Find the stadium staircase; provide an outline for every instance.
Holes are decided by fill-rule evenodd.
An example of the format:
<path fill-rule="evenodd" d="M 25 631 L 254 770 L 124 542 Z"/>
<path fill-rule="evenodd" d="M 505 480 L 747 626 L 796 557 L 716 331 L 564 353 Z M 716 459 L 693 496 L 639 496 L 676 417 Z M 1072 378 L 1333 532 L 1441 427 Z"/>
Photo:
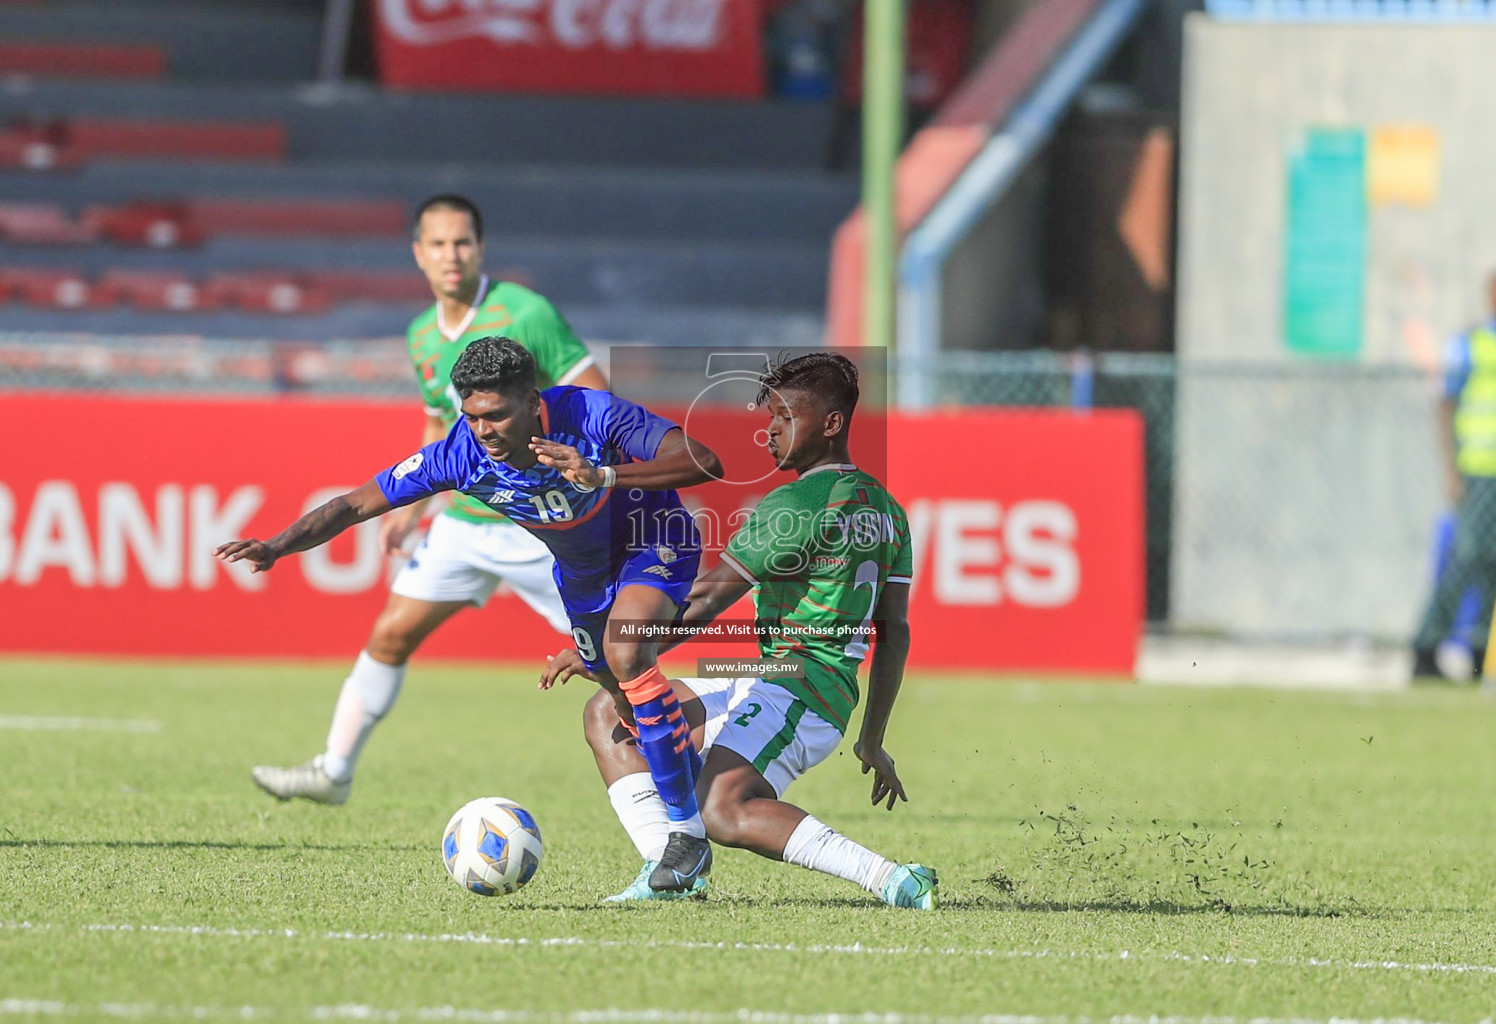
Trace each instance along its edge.
<path fill-rule="evenodd" d="M 0 298 L 6 330 L 314 340 L 397 336 L 427 296 L 406 247 L 408 211 L 425 195 L 447 190 L 470 194 L 486 211 L 489 270 L 531 284 L 555 299 L 588 340 L 688 344 L 813 343 L 821 337 L 828 239 L 858 198 L 856 180 L 823 170 L 833 113 L 824 105 L 390 93 L 368 83 L 314 83 L 323 5 L 295 0 L 0 0 Z"/>

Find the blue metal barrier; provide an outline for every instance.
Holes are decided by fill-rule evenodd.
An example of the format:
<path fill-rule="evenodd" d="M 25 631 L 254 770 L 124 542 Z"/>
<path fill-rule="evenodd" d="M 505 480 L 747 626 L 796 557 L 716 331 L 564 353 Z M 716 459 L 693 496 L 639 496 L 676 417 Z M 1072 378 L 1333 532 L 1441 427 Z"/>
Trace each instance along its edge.
<path fill-rule="evenodd" d="M 1237 21 L 1314 22 L 1406 22 L 1431 23 L 1496 21 L 1496 3 L 1491 0 L 1205 0 L 1206 11 L 1214 18 Z"/>

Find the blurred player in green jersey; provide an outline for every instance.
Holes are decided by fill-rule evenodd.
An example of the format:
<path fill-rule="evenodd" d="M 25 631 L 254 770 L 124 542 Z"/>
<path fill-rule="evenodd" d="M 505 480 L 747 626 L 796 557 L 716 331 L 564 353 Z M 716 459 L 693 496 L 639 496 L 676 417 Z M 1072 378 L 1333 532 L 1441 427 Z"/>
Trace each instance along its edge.
<path fill-rule="evenodd" d="M 543 543 L 479 500 L 457 493 L 393 583 L 390 596 L 337 699 L 324 753 L 295 768 L 257 766 L 251 774 L 261 789 L 283 800 L 298 797 L 329 804 L 343 804 L 349 794 L 356 761 L 375 725 L 392 708 L 400 692 L 408 659 L 431 633 L 464 607 L 482 607 L 502 581 L 560 632 L 569 634 L 570 626 L 552 574 L 553 558 Z M 410 324 L 406 341 L 425 409 L 421 446 L 444 438 L 460 411 L 450 380 L 452 366 L 469 343 L 485 336 L 501 335 L 517 341 L 534 356 L 541 388 L 565 384 L 604 390 L 608 384 L 582 343 L 550 301 L 520 284 L 491 280 L 483 271 L 483 228 L 480 210 L 464 197 L 447 194 L 428 199 L 416 210 L 412 248 L 415 260 L 430 286 L 435 303 Z M 387 553 L 396 553 L 421 522 L 425 501 L 389 513 L 380 524 L 380 546 Z"/>
<path fill-rule="evenodd" d="M 697 790 L 709 839 L 850 880 L 894 906 L 931 909 L 938 884 L 935 871 L 919 864 L 900 865 L 848 839 L 781 797 L 796 778 L 828 757 L 841 740 L 859 698 L 857 671 L 869 648 L 869 629 L 875 621 L 879 631 L 868 682 L 868 701 L 854 753 L 873 776 L 872 803 L 892 806 L 908 797 L 882 742 L 909 651 L 908 607 L 912 557 L 906 513 L 879 481 L 853 465 L 847 442 L 858 393 L 857 368 L 841 354 L 811 353 L 768 370 L 758 402 L 770 411 L 767 448 L 781 469 L 797 476 L 768 494 L 729 542 L 720 563 L 693 585 L 683 624 L 704 626 L 753 588 L 762 656 L 804 675 L 686 679 L 677 684 L 689 718 L 700 724 L 704 767 Z M 650 890 L 646 882 L 663 845 L 664 806 L 649 797 L 643 762 L 606 700 L 593 700 L 586 711 L 587 734 L 620 820 L 647 861 L 636 882 L 611 899 L 621 901 L 680 897 Z M 552 686 L 582 668 L 575 652 L 562 652 L 548 666 L 541 685 Z"/>

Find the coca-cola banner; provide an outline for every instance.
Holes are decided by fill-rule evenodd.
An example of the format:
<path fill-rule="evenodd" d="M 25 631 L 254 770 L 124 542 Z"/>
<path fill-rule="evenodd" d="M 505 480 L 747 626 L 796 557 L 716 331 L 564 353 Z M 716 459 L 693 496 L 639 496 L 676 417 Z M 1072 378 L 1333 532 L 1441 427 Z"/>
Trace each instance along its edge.
<path fill-rule="evenodd" d="M 212 548 L 233 537 L 270 536 L 304 512 L 363 482 L 415 449 L 424 417 L 411 403 L 305 400 L 159 400 L 10 394 L 0 399 L 0 651 L 179 656 L 352 657 L 365 643 L 398 564 L 380 554 L 377 521 L 366 522 L 321 548 L 287 558 L 266 575 L 215 560 Z M 1143 608 L 1142 426 L 1131 411 L 1065 412 L 1023 410 L 954 413 L 928 417 L 889 415 L 887 481 L 908 512 L 913 553 L 912 668 L 1131 674 Z M 533 664 L 568 643 L 516 597 L 500 591 L 484 609 L 459 613 L 428 640 L 420 656 L 503 660 Z M 692 504 L 745 506 L 758 490 L 722 484 L 686 491 Z M 680 649 L 682 659 L 742 654 L 744 650 L 696 641 Z M 746 621 L 753 616 L 746 602 L 726 617 Z M 783 481 L 769 473 L 762 492 Z"/>
<path fill-rule="evenodd" d="M 381 81 L 397 87 L 459 91 L 510 91 L 579 94 L 758 98 L 764 90 L 760 0 L 376 0 L 378 64 Z"/>

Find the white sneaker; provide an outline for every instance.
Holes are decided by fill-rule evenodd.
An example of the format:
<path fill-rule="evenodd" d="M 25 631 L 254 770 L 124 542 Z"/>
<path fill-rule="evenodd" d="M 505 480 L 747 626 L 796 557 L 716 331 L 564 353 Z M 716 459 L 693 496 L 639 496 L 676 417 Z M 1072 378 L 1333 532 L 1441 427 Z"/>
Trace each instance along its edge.
<path fill-rule="evenodd" d="M 337 805 L 346 803 L 351 791 L 351 781 L 337 782 L 330 778 L 322 766 L 322 756 L 318 755 L 302 765 L 286 768 L 267 766 L 257 766 L 252 771 L 252 779 L 265 792 L 283 801 L 298 797 L 319 803 Z"/>

